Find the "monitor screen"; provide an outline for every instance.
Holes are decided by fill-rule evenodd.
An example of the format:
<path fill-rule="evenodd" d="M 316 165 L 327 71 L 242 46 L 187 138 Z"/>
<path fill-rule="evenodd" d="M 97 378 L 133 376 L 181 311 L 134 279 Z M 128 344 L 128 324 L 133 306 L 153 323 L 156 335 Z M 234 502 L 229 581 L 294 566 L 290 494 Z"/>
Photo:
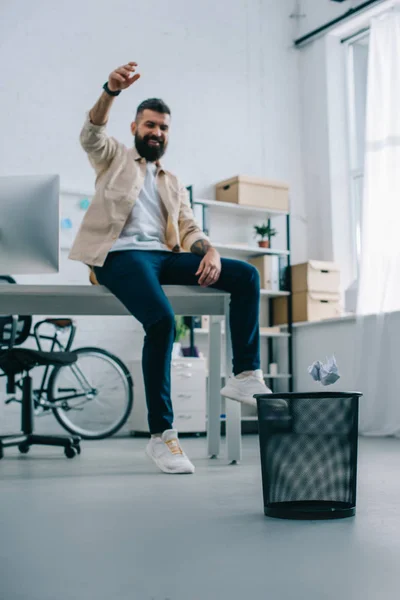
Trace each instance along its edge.
<path fill-rule="evenodd" d="M 41 274 L 58 272 L 59 266 L 59 191 L 60 183 L 58 175 L 34 175 L 30 176 L 12 176 L 0 177 L 0 274 L 10 275 L 19 274 Z"/>

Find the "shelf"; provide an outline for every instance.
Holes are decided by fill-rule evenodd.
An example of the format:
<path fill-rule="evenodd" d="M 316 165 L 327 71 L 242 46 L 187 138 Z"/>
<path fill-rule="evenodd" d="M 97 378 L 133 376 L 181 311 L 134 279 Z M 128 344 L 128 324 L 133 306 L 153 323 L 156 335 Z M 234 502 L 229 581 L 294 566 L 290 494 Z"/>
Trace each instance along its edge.
<path fill-rule="evenodd" d="M 290 334 L 284 332 L 274 333 L 268 333 L 261 331 L 260 332 L 260 337 L 277 338 L 286 338 L 290 337 Z M 198 328 L 194 328 L 194 332 L 203 335 L 209 334 L 209 330 L 208 329 Z"/>
<path fill-rule="evenodd" d="M 267 296 L 271 298 L 284 297 L 286 297 L 290 295 L 290 292 L 284 291 L 275 291 L 262 289 L 260 292 L 261 296 Z"/>
<path fill-rule="evenodd" d="M 268 332 L 261 330 L 260 331 L 260 337 L 275 338 L 288 338 L 292 336 L 289 333 L 285 332 L 275 332 L 277 333 Z"/>
<path fill-rule="evenodd" d="M 291 253 L 286 250 L 278 250 L 262 248 L 255 246 L 254 247 L 245 245 L 237 244 L 230 244 L 220 243 L 212 241 L 213 247 L 219 251 L 226 251 L 237 256 L 247 257 L 251 258 L 252 257 L 263 255 L 268 255 L 287 256 Z"/>
<path fill-rule="evenodd" d="M 193 202 L 194 205 L 201 205 L 209 207 L 218 209 L 222 211 L 229 211 L 232 213 L 240 214 L 240 215 L 245 213 L 250 214 L 259 214 L 267 217 L 282 216 L 286 216 L 289 212 L 275 210 L 264 208 L 241 205 L 233 203 L 217 201 L 216 200 L 198 199 L 194 199 Z"/>

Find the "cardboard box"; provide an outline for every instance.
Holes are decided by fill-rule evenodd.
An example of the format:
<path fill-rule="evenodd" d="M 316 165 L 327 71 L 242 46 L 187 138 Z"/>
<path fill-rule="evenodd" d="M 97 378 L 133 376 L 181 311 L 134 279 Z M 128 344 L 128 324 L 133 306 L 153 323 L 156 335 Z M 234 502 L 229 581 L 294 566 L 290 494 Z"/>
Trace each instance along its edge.
<path fill-rule="evenodd" d="M 340 294 L 331 293 L 303 292 L 292 294 L 293 322 L 319 321 L 323 320 L 341 317 Z M 274 325 L 278 325 L 287 324 L 287 305 L 288 299 L 285 297 L 273 299 L 273 307 Z"/>
<path fill-rule="evenodd" d="M 265 256 L 252 257 L 248 262 L 254 266 L 258 270 L 260 277 L 260 284 L 262 289 L 274 291 L 279 291 L 280 287 L 280 273 L 279 256 Z"/>
<path fill-rule="evenodd" d="M 331 262 L 310 260 L 309 262 L 292 266 L 291 272 L 292 276 L 292 289 L 293 293 L 306 292 L 324 292 L 340 294 L 340 272 L 339 268 L 335 263 Z"/>
<path fill-rule="evenodd" d="M 289 212 L 289 188 L 287 184 L 246 176 L 238 176 L 219 182 L 216 186 L 216 197 L 218 201 L 234 203 L 241 205 L 280 211 Z"/>

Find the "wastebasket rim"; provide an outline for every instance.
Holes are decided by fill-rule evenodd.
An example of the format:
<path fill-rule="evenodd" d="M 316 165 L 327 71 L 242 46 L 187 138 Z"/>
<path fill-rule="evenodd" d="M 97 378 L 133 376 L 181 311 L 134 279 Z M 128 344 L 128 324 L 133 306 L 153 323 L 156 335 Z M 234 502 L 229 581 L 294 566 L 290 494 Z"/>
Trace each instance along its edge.
<path fill-rule="evenodd" d="M 285 392 L 286 393 L 263 394 L 257 394 L 253 396 L 258 400 L 291 399 L 318 399 L 327 398 L 348 399 L 356 397 L 360 398 L 364 395 L 360 392 L 304 392 L 300 393 L 292 392 L 291 393 Z"/>

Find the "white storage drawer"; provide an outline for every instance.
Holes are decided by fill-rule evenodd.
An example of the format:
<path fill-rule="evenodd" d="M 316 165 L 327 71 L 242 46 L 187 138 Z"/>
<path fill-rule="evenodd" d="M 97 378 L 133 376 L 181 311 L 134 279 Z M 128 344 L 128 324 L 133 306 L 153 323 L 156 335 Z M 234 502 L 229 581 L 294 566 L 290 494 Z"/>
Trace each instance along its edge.
<path fill-rule="evenodd" d="M 179 361 L 173 361 L 171 371 L 171 394 L 174 405 L 179 401 L 179 394 L 183 400 L 189 395 L 192 397 L 197 396 L 197 409 L 206 406 L 206 384 L 205 365 L 204 360 L 200 359 L 195 360 L 191 359 L 183 359 Z"/>
<path fill-rule="evenodd" d="M 181 358 L 172 360 L 171 367 L 171 372 L 184 371 L 192 371 L 201 372 L 204 370 L 204 366 L 205 362 L 204 359 L 196 358 Z"/>
<path fill-rule="evenodd" d="M 174 392 L 172 389 L 171 400 L 172 398 L 173 407 L 175 412 L 181 410 L 186 410 L 196 411 L 201 410 L 205 411 L 206 401 L 206 389 L 204 385 L 204 390 L 200 389 L 194 390 L 181 390 Z"/>
<path fill-rule="evenodd" d="M 171 367 L 171 396 L 174 412 L 174 425 L 180 433 L 206 432 L 206 407 L 207 393 L 205 360 L 198 358 L 188 358 L 173 359 Z M 134 380 L 134 407 L 129 422 L 131 432 L 148 432 L 147 411 L 141 365 L 141 361 L 129 364 Z"/>
<path fill-rule="evenodd" d="M 175 410 L 174 423 L 174 427 L 176 427 L 178 431 L 183 432 L 202 432 L 206 431 L 206 416 L 205 411 L 193 411 Z"/>
<path fill-rule="evenodd" d="M 179 380 L 192 379 L 199 379 L 204 377 L 205 369 L 205 361 L 202 359 L 196 359 L 196 361 L 192 359 L 183 359 L 179 361 L 176 360 L 172 362 L 171 369 L 171 378 Z"/>
<path fill-rule="evenodd" d="M 206 388 L 206 380 L 204 372 L 203 374 L 191 374 L 193 375 L 186 374 L 186 376 L 183 374 L 176 374 L 172 375 L 171 380 L 171 392 L 173 397 L 179 392 L 190 392 L 199 391 Z"/>

